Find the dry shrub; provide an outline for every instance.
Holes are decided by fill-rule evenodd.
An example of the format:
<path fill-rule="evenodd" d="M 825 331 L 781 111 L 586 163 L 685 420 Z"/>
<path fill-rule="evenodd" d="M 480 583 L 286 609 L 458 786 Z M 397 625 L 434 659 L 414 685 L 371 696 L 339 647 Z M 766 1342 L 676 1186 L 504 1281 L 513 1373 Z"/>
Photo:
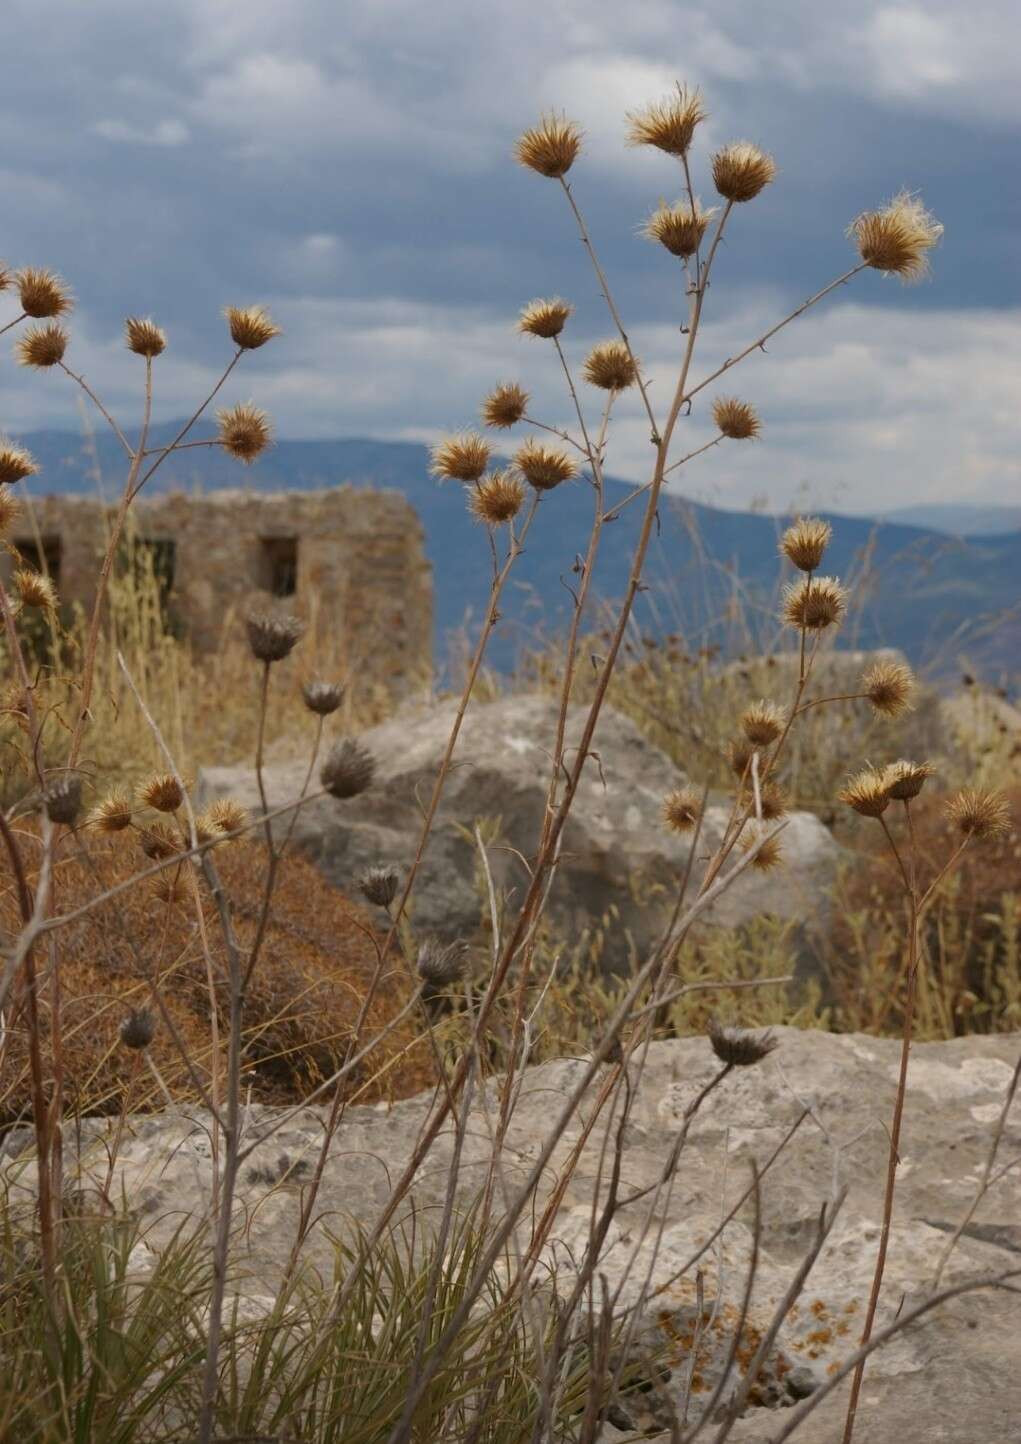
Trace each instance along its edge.
<path fill-rule="evenodd" d="M 1017 1030 L 1021 1025 L 1021 789 L 1008 793 L 1015 824 L 1014 834 L 966 850 L 955 871 L 941 886 L 923 925 L 924 957 L 919 979 L 918 1034 L 928 1038 Z M 872 845 L 871 831 L 862 823 L 849 840 L 856 856 L 838 884 L 826 966 L 834 991 L 838 1026 L 878 1033 L 897 1032 L 903 1017 L 904 904 L 898 878 L 887 854 Z M 919 851 L 922 884 L 926 886 L 955 843 L 940 794 L 923 793 L 912 805 L 912 818 Z M 901 822 L 891 814 L 895 836 Z"/>
<path fill-rule="evenodd" d="M 51 1053 L 49 1021 L 54 977 L 60 976 L 65 1094 L 75 1113 L 117 1111 L 130 1080 L 130 1108 L 163 1106 L 157 1083 L 135 1053 L 119 1044 L 119 1026 L 130 1010 L 152 1005 L 151 992 L 139 966 L 156 974 L 168 1009 L 204 1083 L 212 1065 L 207 969 L 187 863 L 179 880 L 184 899 L 170 907 L 146 883 L 98 906 L 56 934 L 52 959 L 44 943 L 37 945 L 44 1044 Z M 245 1025 L 246 1083 L 253 1099 L 266 1102 L 294 1101 L 339 1068 L 375 966 L 372 925 L 364 913 L 337 894 L 309 861 L 291 855 L 280 866 L 268 932 L 248 996 Z M 414 1012 L 379 1047 L 346 1092 L 363 1102 L 412 1094 L 428 1084 L 432 1075 Z M 97 890 L 96 874 L 107 888 L 149 864 L 128 837 L 90 838 L 86 841 L 95 875 L 74 843 L 55 871 L 56 909 L 64 914 L 89 901 Z M 216 849 L 216 866 L 234 906 L 235 927 L 243 945 L 254 937 L 267 863 L 263 847 L 254 840 Z M 17 1017 L 8 1031 L 0 1103 L 0 1117 L 8 1120 L 30 1111 L 24 1023 Z M 374 1037 L 408 999 L 409 987 L 400 958 L 392 957 L 369 1012 L 366 1032 Z M 150 1057 L 175 1099 L 195 1096 L 170 1032 L 158 1019 Z M 227 990 L 224 947 L 213 904 L 203 886 L 203 920 L 214 967 L 220 1039 L 227 1033 Z M 0 931 L 14 932 L 18 925 L 12 888 L 0 892 Z"/>

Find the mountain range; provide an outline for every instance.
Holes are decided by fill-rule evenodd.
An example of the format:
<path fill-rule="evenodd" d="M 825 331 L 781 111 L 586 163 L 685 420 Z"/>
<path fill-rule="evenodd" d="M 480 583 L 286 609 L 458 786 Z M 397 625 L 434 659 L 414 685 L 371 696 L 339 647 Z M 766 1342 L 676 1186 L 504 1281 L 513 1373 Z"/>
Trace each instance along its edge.
<path fill-rule="evenodd" d="M 950 679 L 964 667 L 1001 683 L 1017 671 L 1021 645 L 1021 532 L 1002 525 L 990 535 L 952 535 L 949 530 L 897 520 L 831 515 L 834 532 L 825 569 L 854 585 L 854 600 L 845 629 L 845 645 L 897 647 L 937 678 Z M 438 658 L 446 657 L 457 633 L 469 634 L 485 607 L 493 564 L 485 533 L 469 516 L 459 485 L 430 477 L 428 449 L 419 443 L 342 438 L 333 440 L 281 440 L 251 468 L 243 468 L 216 448 L 189 450 L 169 459 L 155 479 L 161 489 L 206 490 L 229 486 L 255 490 L 314 489 L 345 483 L 395 489 L 405 494 L 421 518 L 434 578 Z M 776 546 L 785 519 L 758 513 L 720 510 L 672 494 L 662 503 L 635 620 L 642 634 L 680 633 L 689 649 L 707 646 L 733 651 L 782 644 L 777 618 L 781 572 Z M 592 517 L 594 492 L 580 480 L 547 494 L 504 595 L 501 622 L 489 653 L 493 666 L 506 670 L 529 648 L 557 634 L 570 611 L 578 556 L 585 551 Z M 48 430 L 20 436 L 40 464 L 38 491 L 117 495 L 125 461 L 114 437 Z M 625 588 L 644 503 L 640 498 L 604 527 L 593 591 L 604 601 L 613 601 Z M 167 444 L 181 423 L 155 427 L 150 445 Z M 607 481 L 609 505 L 625 497 L 631 484 Z"/>

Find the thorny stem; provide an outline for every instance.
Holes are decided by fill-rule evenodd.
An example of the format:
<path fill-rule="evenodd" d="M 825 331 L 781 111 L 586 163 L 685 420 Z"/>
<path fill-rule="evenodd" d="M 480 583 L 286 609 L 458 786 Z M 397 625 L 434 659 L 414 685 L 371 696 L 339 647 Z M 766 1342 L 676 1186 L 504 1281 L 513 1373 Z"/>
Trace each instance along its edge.
<path fill-rule="evenodd" d="M 135 453 L 119 425 L 96 394 L 80 374 L 75 373 L 61 360 L 58 364 L 68 377 L 77 383 L 94 404 L 114 432 L 128 456 L 129 460 L 134 461 Z M 151 359 L 147 357 L 147 367 L 151 367 Z M 144 448 L 144 436 L 139 446 Z"/>
<path fill-rule="evenodd" d="M 27 313 L 23 312 L 12 320 L 0 328 L 0 335 L 4 334 L 18 325 L 22 321 L 27 319 Z"/>
<path fill-rule="evenodd" d="M 239 348 L 208 395 L 167 447 L 161 449 L 156 459 L 132 491 L 132 498 L 143 487 L 171 452 L 173 452 L 198 420 L 223 386 L 243 354 L 243 350 Z M 145 450 L 143 440 L 140 450 Z"/>
<path fill-rule="evenodd" d="M 652 484 L 651 480 L 632 490 L 625 498 L 604 514 L 603 519 L 604 523 L 612 520 L 632 501 L 648 492 Z M 725 439 L 722 433 L 706 444 L 694 450 L 667 467 L 664 472 L 665 476 L 676 470 L 689 461 L 701 455 L 718 444 Z"/>

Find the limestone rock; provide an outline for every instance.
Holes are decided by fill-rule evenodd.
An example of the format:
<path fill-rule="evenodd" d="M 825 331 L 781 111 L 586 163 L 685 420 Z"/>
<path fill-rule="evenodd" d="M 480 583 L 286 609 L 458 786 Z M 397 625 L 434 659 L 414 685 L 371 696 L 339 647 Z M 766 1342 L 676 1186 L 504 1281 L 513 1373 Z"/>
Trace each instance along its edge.
<path fill-rule="evenodd" d="M 636 1306 L 638 1344 L 658 1345 L 661 1370 L 637 1417 L 623 1398 L 619 1418 L 655 1429 L 664 1397 L 678 1404 L 689 1370 L 698 1272 L 707 1313 L 695 1370 L 688 1423 L 704 1411 L 739 1310 L 752 1249 L 754 1212 L 749 1198 L 714 1242 L 720 1219 L 750 1191 L 753 1160 L 760 1176 L 759 1260 L 749 1315 L 750 1327 L 761 1334 L 804 1256 L 823 1206 L 845 1185 L 847 1198 L 800 1298 L 782 1326 L 758 1397 L 729 1437 L 741 1444 L 764 1444 L 814 1397 L 856 1345 L 877 1248 L 890 1117 L 900 1049 L 895 1040 L 779 1029 L 779 1048 L 760 1065 L 728 1075 L 696 1115 L 671 1188 L 621 1210 L 610 1229 L 598 1266 L 610 1290 L 621 1284 L 618 1312 Z M 924 1298 L 944 1244 L 972 1201 L 1021 1042 L 1019 1034 L 920 1044 L 913 1049 L 893 1230 L 877 1327 Z M 964 1293 L 926 1315 L 871 1358 L 855 1437 L 873 1444 L 920 1444 L 930 1440 L 998 1444 L 1014 1438 L 1021 1413 L 1021 1299 L 1015 1293 Z M 245 1137 L 259 1144 L 239 1180 L 237 1253 L 251 1307 L 265 1306 L 290 1248 L 301 1197 L 322 1137 L 324 1110 L 306 1107 L 270 1138 L 265 1133 L 281 1111 L 256 1106 L 246 1113 Z M 432 1100 L 425 1095 L 393 1105 L 354 1107 L 346 1113 L 326 1168 L 309 1258 L 326 1271 L 333 1259 L 327 1233 L 349 1222 L 371 1227 L 411 1152 Z M 198 1112 L 129 1118 L 111 1193 L 142 1213 L 151 1258 L 186 1215 L 200 1216 L 209 1203 L 212 1164 L 207 1117 Z M 704 1038 L 654 1043 L 636 1084 L 633 1111 L 623 1142 L 622 1193 L 644 1189 L 658 1179 L 686 1109 L 718 1067 Z M 502 1155 L 503 1181 L 511 1192 L 525 1178 L 587 1064 L 574 1058 L 534 1067 L 525 1075 Z M 1020 1267 L 1021 1172 L 1014 1168 L 986 1195 L 949 1262 L 944 1284 Z M 607 1124 L 604 1114 L 588 1136 L 559 1206 L 546 1259 L 558 1265 L 558 1287 L 567 1290 L 588 1231 Z M 457 1188 L 462 1205 L 474 1196 L 488 1162 L 500 1080 L 479 1091 L 466 1124 Z M 424 1222 L 441 1214 L 455 1137 L 443 1130 L 399 1214 Z M 557 1144 L 527 1217 L 538 1217 L 579 1137 L 605 1069 L 599 1071 Z M 839 1437 L 847 1384 L 833 1391 L 795 1437 L 799 1444 L 830 1444 Z M 115 1123 L 95 1118 L 82 1125 L 84 1187 L 106 1178 L 102 1137 Z M 1005 1163 L 1021 1152 L 1021 1123 L 1013 1111 L 1000 1146 Z M 27 1184 L 25 1159 L 0 1156 L 0 1175 L 12 1170 Z M 777 1160 L 770 1158 L 809 1108 Z"/>
<path fill-rule="evenodd" d="M 688 856 L 690 840 L 665 831 L 660 813 L 664 796 L 685 781 L 684 774 L 623 715 L 604 707 L 589 760 L 563 838 L 561 860 L 547 911 L 565 937 L 575 938 L 614 909 L 617 917 L 603 962 L 614 968 L 626 962 L 629 936 L 639 955 L 657 935 Z M 499 822 L 499 846 L 489 850 L 495 884 L 520 900 L 527 878 L 517 854 L 533 855 L 541 827 L 557 713 L 553 700 L 539 695 L 519 695 L 469 709 L 413 899 L 412 917 L 417 928 L 448 938 L 473 932 L 487 911 L 477 879 L 478 854 L 471 837 L 477 821 Z M 454 702 L 401 713 L 362 737 L 378 761 L 377 781 L 367 792 L 343 804 L 328 798 L 311 802 L 300 811 L 293 837 L 337 886 L 349 891 L 365 866 L 388 861 L 407 868 L 413 858 L 422 821 L 455 714 Z M 793 813 L 783 834 L 784 867 L 766 875 L 748 870 L 715 905 L 709 921 L 732 927 L 764 913 L 784 919 L 818 919 L 840 852 L 824 826 L 810 813 Z M 253 772 L 245 767 L 206 768 L 199 777 L 202 800 L 231 795 L 258 813 L 260 802 Z M 299 796 L 308 762 L 297 759 L 266 769 L 266 792 L 271 809 Z M 719 843 L 729 814 L 725 805 L 708 807 L 699 852 L 705 856 Z M 585 718 L 585 708 L 571 707 L 567 720 L 568 764 Z"/>

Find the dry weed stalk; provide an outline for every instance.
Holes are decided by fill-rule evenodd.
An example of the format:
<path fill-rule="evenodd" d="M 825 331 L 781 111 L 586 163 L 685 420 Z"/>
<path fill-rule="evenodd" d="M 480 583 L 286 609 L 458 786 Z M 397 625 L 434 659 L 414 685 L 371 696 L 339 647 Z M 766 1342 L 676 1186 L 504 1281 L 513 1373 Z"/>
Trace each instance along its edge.
<path fill-rule="evenodd" d="M 902 196 L 851 225 L 859 260 L 708 375 L 691 378 L 725 230 L 777 175 L 773 158 L 747 141 L 723 146 L 710 161 L 720 208 L 702 208 L 691 183 L 692 149 L 705 113 L 701 95 L 679 87 L 676 96 L 630 118 L 630 142 L 654 147 L 678 164 L 681 199 L 654 212 L 646 231 L 680 267 L 687 307 L 673 393 L 659 415 L 568 177 L 582 152 L 582 132 L 568 119 L 549 115 L 519 139 L 517 160 L 559 187 L 605 300 L 614 334 L 576 358 L 570 353 L 570 305 L 558 299 L 534 301 L 520 314 L 519 331 L 553 346 L 574 420 L 566 428 L 535 417 L 523 387 L 501 382 L 482 402 L 483 421 L 498 430 L 532 427 L 507 469 L 493 471 L 488 440 L 468 431 L 436 446 L 433 471 L 465 489 L 467 506 L 485 528 L 493 566 L 488 604 L 409 867 L 367 871 L 361 891 L 388 919 L 342 1062 L 311 1096 L 333 1091 L 326 1126 L 287 1265 L 285 1291 L 295 1283 L 329 1152 L 346 1108 L 345 1082 L 400 1021 L 414 1012 L 433 1053 L 438 1088 L 410 1157 L 373 1225 L 353 1249 L 324 1321 L 326 1334 L 342 1322 L 421 1167 L 449 1122 L 456 1132 L 435 1264 L 429 1275 L 405 1397 L 388 1433 L 389 1444 L 416 1438 L 418 1412 L 478 1306 L 508 1248 L 514 1255 L 502 1301 L 526 1300 L 565 1191 L 598 1122 L 606 1128 L 587 1244 L 551 1335 L 536 1351 L 544 1363 L 533 1437 L 552 1430 L 588 1307 L 590 1357 L 607 1373 L 614 1298 L 595 1299 L 603 1246 L 619 1209 L 648 1199 L 639 1237 L 655 1236 L 657 1207 L 674 1182 L 693 1117 L 733 1069 L 760 1063 L 772 1042 L 714 1027 L 709 1038 L 720 1066 L 686 1112 L 653 1186 L 624 1195 L 621 1171 L 623 1140 L 656 1022 L 680 991 L 672 985 L 673 965 L 692 928 L 747 870 L 781 862 L 784 800 L 775 776 L 794 727 L 808 709 L 865 696 L 879 715 L 893 716 L 907 704 L 912 678 L 897 669 L 868 673 L 854 694 L 809 697 L 820 638 L 841 624 L 848 600 L 843 584 L 819 573 L 830 537 L 827 524 L 803 518 L 787 532 L 780 547 L 800 577 L 787 591 L 783 617 L 798 639 L 798 672 L 786 707 L 760 702 L 745 711 L 731 753 L 737 783 L 724 832 L 698 879 L 693 875 L 708 793 L 678 793 L 665 800 L 665 822 L 693 838 L 666 925 L 630 980 L 515 1188 L 502 1172 L 501 1155 L 535 1036 L 530 999 L 538 932 L 557 873 L 564 834 L 629 628 L 667 477 L 712 447 L 757 439 L 762 419 L 741 397 L 715 397 L 713 440 L 677 458 L 674 445 L 696 397 L 803 313 L 869 266 L 914 280 L 923 270 L 940 229 L 914 196 Z M 76 689 L 66 759 L 56 770 L 40 764 L 43 727 L 11 597 L 0 584 L 0 610 L 20 689 L 41 823 L 39 861 L 29 869 L 9 817 L 0 810 L 0 832 L 15 882 L 21 925 L 0 976 L 0 1014 L 11 992 L 28 1029 L 39 1174 L 37 1213 L 47 1295 L 60 1314 L 61 1112 L 59 953 L 61 927 L 145 881 L 156 882 L 163 907 L 193 906 L 208 965 L 211 1019 L 216 1028 L 216 1001 L 202 901 L 213 904 L 227 959 L 226 1073 L 204 1082 L 182 1041 L 183 1062 L 214 1120 L 212 1283 L 197 1425 L 199 1444 L 213 1438 L 219 1400 L 226 1297 L 238 1176 L 243 1162 L 295 1114 L 289 1109 L 243 1138 L 244 1010 L 269 927 L 279 869 L 300 806 L 327 796 L 341 805 L 373 784 L 374 760 L 352 738 L 335 743 L 320 765 L 327 721 L 343 700 L 339 684 L 307 685 L 303 702 L 316 721 L 301 795 L 280 807 L 267 796 L 264 761 L 273 668 L 301 642 L 302 622 L 273 615 L 246 619 L 256 682 L 255 774 L 262 808 L 254 820 L 227 804 L 197 815 L 179 765 L 128 666 L 122 668 L 163 761 L 133 801 L 115 793 L 91 811 L 87 825 L 138 841 L 151 862 L 126 883 L 98 888 L 94 900 L 61 916 L 52 873 L 69 840 L 80 847 L 81 752 L 89 724 L 104 598 L 132 502 L 169 455 L 188 446 L 219 446 L 247 465 L 270 443 L 269 421 L 251 404 L 222 410 L 212 440 L 187 440 L 244 355 L 272 341 L 278 328 L 259 307 L 226 311 L 234 353 L 208 395 L 167 447 L 149 449 L 155 363 L 167 341 L 154 321 L 128 318 L 125 341 L 145 366 L 140 440 L 135 447 L 89 385 L 65 364 L 70 296 L 58 277 L 30 268 L 15 276 L 22 311 L 4 330 L 31 318 L 45 323 L 22 333 L 17 352 L 22 365 L 62 370 L 95 405 L 125 452 L 126 476 L 98 578 Z M 544 808 L 520 906 L 503 917 L 479 832 L 493 928 L 492 964 L 480 995 L 471 1001 L 468 1045 L 449 1062 L 435 1034 L 439 999 L 462 983 L 466 951 L 416 938 L 408 910 L 507 583 L 550 489 L 579 483 L 592 487 L 593 519 L 573 590 Z M 928 776 L 927 764 L 898 763 L 864 772 L 844 792 L 849 805 L 880 822 L 900 869 L 909 913 L 907 977 L 910 991 L 921 961 L 919 921 L 966 846 L 1003 828 L 1003 807 L 987 794 L 965 793 L 951 807 L 961 843 L 926 888 L 919 881 L 909 804 Z M 477 1081 L 497 1012 L 510 1004 L 510 1043 L 481 1201 L 479 1242 L 455 1304 L 439 1313 L 445 1246 L 454 1233 L 457 1168 Z M 641 497 L 644 511 L 625 589 L 596 669 L 580 736 L 568 747 L 567 714 L 579 668 L 582 632 L 604 527 Z M 266 865 L 253 940 L 242 946 L 213 852 L 253 825 L 263 831 Z M 607 510 L 603 472 L 615 418 L 631 397 L 648 421 L 653 454 L 648 480 Z M 864 1359 L 888 1330 L 870 1338 L 886 1258 L 911 1032 L 908 1006 L 891 1143 L 882 1239 L 845 1435 L 850 1440 Z M 722 1444 L 837 1215 L 833 1201 L 717 1436 Z M 390 1024 L 366 1038 L 371 1005 L 394 952 L 407 975 L 407 1000 Z M 44 1077 L 35 947 L 45 939 L 52 981 L 53 1077 Z M 585 1123 L 544 1209 L 534 1207 L 557 1146 L 587 1100 Z M 33 459 L 5 441 L 0 448 L 0 481 L 11 486 L 34 475 Z M 120 1043 L 147 1060 L 154 1018 L 138 1012 L 125 1020 Z M 592 1438 L 606 1407 L 594 1381 L 583 1408 L 582 1437 Z M 52 606 L 46 578 L 19 583 L 20 605 Z M 899 847 L 883 816 L 894 799 L 902 802 L 909 843 Z M 733 1386 L 740 1325 L 712 1402 Z M 748 1317 L 759 1244 L 758 1223 L 740 1319 Z M 128 1103 L 124 1095 L 107 1176 L 108 1197 Z M 786 981 L 769 978 L 696 984 L 724 989 Z M 173 1025 L 156 983 L 151 998 L 162 1025 Z M 599 394 L 598 411 L 589 418 L 582 382 Z M 751 1199 L 759 1216 L 760 1173 L 738 1204 Z M 137 957 L 140 976 L 157 974 Z M 471 1438 L 486 1427 L 482 1409 Z"/>

